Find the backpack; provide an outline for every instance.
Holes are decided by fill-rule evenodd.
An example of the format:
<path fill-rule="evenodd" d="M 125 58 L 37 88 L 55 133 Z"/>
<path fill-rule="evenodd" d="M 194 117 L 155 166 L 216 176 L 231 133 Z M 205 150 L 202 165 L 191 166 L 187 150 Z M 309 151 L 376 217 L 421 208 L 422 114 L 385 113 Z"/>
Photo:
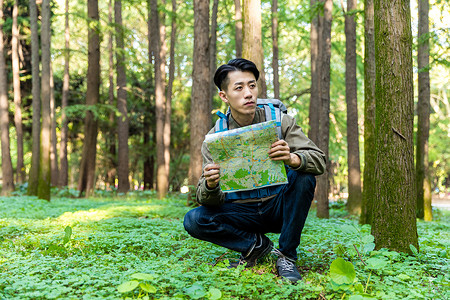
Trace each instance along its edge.
<path fill-rule="evenodd" d="M 266 121 L 276 120 L 277 130 L 279 139 L 283 138 L 281 130 L 281 122 L 282 114 L 287 114 L 287 109 L 285 105 L 281 101 L 277 99 L 257 99 L 257 106 L 264 109 L 265 113 Z M 219 111 L 216 113 L 220 118 L 216 121 L 215 128 L 215 132 L 222 132 L 228 130 L 228 118 L 231 112 L 229 107 L 225 115 Z"/>

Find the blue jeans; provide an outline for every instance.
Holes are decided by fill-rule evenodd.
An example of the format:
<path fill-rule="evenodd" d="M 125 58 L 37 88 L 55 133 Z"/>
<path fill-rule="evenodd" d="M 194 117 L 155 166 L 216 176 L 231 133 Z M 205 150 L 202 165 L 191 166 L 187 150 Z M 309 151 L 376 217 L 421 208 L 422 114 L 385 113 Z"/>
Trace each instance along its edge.
<path fill-rule="evenodd" d="M 289 182 L 275 198 L 264 202 L 248 203 L 226 203 L 220 206 L 200 206 L 189 211 L 184 217 L 184 227 L 190 235 L 198 239 L 206 241 L 246 254 L 256 242 L 256 233 L 280 233 L 279 244 L 279 249 L 284 255 L 293 260 L 297 259 L 297 248 L 300 242 L 301 235 L 314 195 L 316 180 L 313 174 L 291 171 L 288 177 Z"/>

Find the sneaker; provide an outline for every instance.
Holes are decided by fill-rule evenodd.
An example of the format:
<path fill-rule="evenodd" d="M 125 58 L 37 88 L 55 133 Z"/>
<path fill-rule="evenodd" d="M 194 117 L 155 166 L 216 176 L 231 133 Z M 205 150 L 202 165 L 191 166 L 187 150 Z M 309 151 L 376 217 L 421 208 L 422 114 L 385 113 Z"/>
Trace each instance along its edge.
<path fill-rule="evenodd" d="M 284 256 L 280 256 L 277 260 L 276 266 L 279 276 L 281 276 L 283 280 L 284 279 L 288 280 L 292 282 L 296 282 L 302 279 L 302 278 L 296 267 L 295 263 L 290 260 Z"/>
<path fill-rule="evenodd" d="M 273 248 L 273 242 L 263 234 L 257 234 L 257 240 L 253 248 L 249 252 L 248 254 L 244 256 L 242 254 L 238 262 L 234 262 L 230 263 L 230 268 L 234 268 L 240 265 L 245 265 L 246 268 L 249 268 L 255 266 L 257 262 L 257 260 L 263 257 L 271 252 Z"/>

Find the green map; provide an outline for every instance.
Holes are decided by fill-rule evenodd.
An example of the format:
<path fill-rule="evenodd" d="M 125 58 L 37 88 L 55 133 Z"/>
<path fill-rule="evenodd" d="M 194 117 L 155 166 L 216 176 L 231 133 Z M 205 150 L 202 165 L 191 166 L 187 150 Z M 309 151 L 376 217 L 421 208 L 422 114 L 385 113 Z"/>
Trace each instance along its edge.
<path fill-rule="evenodd" d="M 282 161 L 272 161 L 268 155 L 268 151 L 273 143 L 278 140 L 275 121 L 269 121 L 235 129 L 206 135 L 205 141 L 212 156 L 214 163 L 220 165 L 220 185 L 223 192 L 232 192 L 250 190 L 275 185 L 284 184 L 288 183 L 285 166 Z"/>

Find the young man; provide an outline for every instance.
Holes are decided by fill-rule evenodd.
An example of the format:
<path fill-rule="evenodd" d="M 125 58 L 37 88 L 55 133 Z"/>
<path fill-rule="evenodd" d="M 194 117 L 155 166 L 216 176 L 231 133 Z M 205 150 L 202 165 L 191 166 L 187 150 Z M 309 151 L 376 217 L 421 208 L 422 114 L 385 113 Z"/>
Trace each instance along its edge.
<path fill-rule="evenodd" d="M 213 163 L 210 153 L 204 142 L 202 146 L 203 164 L 203 173 L 199 181 L 197 191 L 197 202 L 201 205 L 187 213 L 184 219 L 184 226 L 188 233 L 194 237 L 240 252 L 241 257 L 238 263 L 231 264 L 232 268 L 242 263 L 251 268 L 259 259 L 273 251 L 279 256 L 276 265 L 278 273 L 282 278 L 295 282 L 302 279 L 295 265 L 300 238 L 314 194 L 315 186 L 315 175 L 323 174 L 325 167 L 325 157 L 323 152 L 311 141 L 305 135 L 292 117 L 282 113 L 281 130 L 283 138 L 273 143 L 268 151 L 268 156 L 275 161 L 283 161 L 287 168 L 288 184 L 256 189 L 251 191 L 223 193 L 220 187 L 220 166 Z M 264 110 L 256 105 L 258 92 L 257 83 L 259 72 L 253 62 L 241 58 L 231 60 L 225 65 L 219 66 L 213 79 L 219 90 L 220 99 L 229 105 L 231 113 L 228 119 L 228 130 L 266 121 Z M 273 243 L 264 233 L 280 233 L 279 249 L 273 249 Z M 209 133 L 215 132 L 214 127 Z"/>

